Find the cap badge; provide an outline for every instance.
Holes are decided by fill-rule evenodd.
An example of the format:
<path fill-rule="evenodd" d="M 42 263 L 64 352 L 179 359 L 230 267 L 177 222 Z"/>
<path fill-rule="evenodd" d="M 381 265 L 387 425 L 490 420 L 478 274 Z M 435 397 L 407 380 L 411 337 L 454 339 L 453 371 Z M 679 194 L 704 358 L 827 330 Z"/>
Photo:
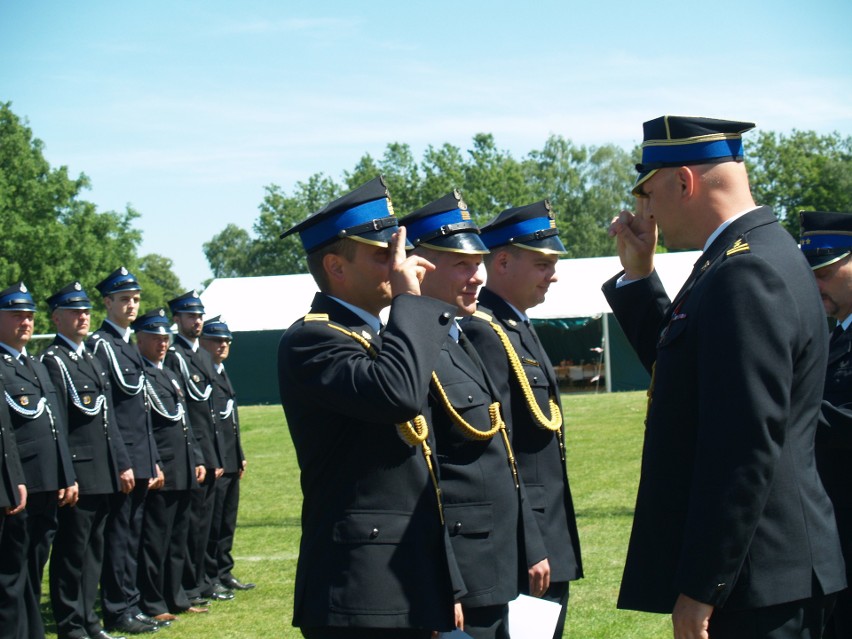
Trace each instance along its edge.
<path fill-rule="evenodd" d="M 120 269 L 120 274 L 123 276 L 125 276 L 129 274 L 128 270 L 123 266 Z"/>
<path fill-rule="evenodd" d="M 27 288 L 22 282 L 19 289 L 19 290 L 22 294 L 23 293 L 29 292 L 27 290 Z"/>
<path fill-rule="evenodd" d="M 164 317 L 165 315 L 165 313 L 164 309 L 161 308 L 159 311 L 159 316 Z"/>

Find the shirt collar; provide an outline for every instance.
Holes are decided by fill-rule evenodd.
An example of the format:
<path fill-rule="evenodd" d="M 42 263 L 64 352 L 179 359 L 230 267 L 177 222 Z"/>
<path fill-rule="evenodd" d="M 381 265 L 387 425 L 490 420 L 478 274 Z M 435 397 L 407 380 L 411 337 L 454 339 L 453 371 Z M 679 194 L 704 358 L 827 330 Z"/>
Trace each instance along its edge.
<path fill-rule="evenodd" d="M 107 318 L 105 318 L 103 322 L 107 323 L 115 329 L 115 330 L 121 337 L 126 343 L 130 343 L 131 327 L 123 328 Z"/>
<path fill-rule="evenodd" d="M 82 355 L 85 351 L 85 342 L 82 342 L 78 345 L 60 333 L 57 333 L 57 336 L 64 340 L 68 346 L 70 350 L 78 355 Z"/>
<path fill-rule="evenodd" d="M 509 302 L 504 300 L 508 306 L 512 309 L 520 320 L 525 323 L 529 323 L 529 318 L 526 314 L 522 312 Z"/>
<path fill-rule="evenodd" d="M 199 347 L 198 340 L 191 341 L 182 335 L 177 333 L 176 338 L 181 339 L 189 347 L 190 347 L 193 352 L 197 352 Z"/>
<path fill-rule="evenodd" d="M 8 351 L 10 355 L 16 359 L 19 359 L 21 355 L 26 355 L 26 351 L 25 347 L 20 351 L 3 342 L 0 342 L 0 347 L 1 347 Z"/>
<path fill-rule="evenodd" d="M 450 325 L 449 332 L 449 336 L 456 342 L 458 342 L 461 331 L 460 327 L 456 321 L 453 321 Z"/>
<path fill-rule="evenodd" d="M 354 313 L 372 328 L 377 335 L 380 331 L 381 327 L 381 320 L 377 317 L 358 307 L 344 301 L 336 297 L 329 295 L 329 297 Z"/>
<path fill-rule="evenodd" d="M 739 212 L 726 220 L 709 236 L 702 250 L 706 252 L 717 237 L 732 223 L 739 218 L 756 209 L 759 207 L 754 207 L 749 209 Z"/>
<path fill-rule="evenodd" d="M 143 356 L 142 355 L 143 360 L 155 368 L 163 370 L 163 365 L 162 361 L 160 362 L 154 362 Z"/>
<path fill-rule="evenodd" d="M 844 332 L 849 328 L 850 324 L 852 324 L 852 315 L 850 315 L 844 319 L 840 324 L 843 328 Z"/>

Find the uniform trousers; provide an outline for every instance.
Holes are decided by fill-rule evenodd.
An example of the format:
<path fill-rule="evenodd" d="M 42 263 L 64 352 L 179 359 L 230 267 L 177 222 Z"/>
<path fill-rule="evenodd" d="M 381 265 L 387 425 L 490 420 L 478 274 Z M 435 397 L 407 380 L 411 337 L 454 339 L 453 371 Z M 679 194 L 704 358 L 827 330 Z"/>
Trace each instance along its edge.
<path fill-rule="evenodd" d="M 838 593 L 835 605 L 832 613 L 828 620 L 824 639 L 841 639 L 852 637 L 852 508 L 835 506 L 835 516 L 837 521 L 843 553 L 846 564 L 846 574 L 849 587 Z"/>
<path fill-rule="evenodd" d="M 212 593 L 213 586 L 207 578 L 206 567 L 206 553 L 212 523 L 215 500 L 216 481 L 214 469 L 207 467 L 204 483 L 191 490 L 191 506 L 190 528 L 185 550 L 187 559 L 184 565 L 183 585 L 187 595 L 190 599 Z"/>
<path fill-rule="evenodd" d="M 154 616 L 168 612 L 177 613 L 188 609 L 190 604 L 181 582 L 184 571 L 187 538 L 191 519 L 189 510 L 191 490 L 172 491 L 159 489 L 148 493 L 141 544 L 138 578 L 140 594 L 139 606 L 146 615 Z"/>
<path fill-rule="evenodd" d="M 137 585 L 138 559 L 144 512 L 145 499 L 148 492 L 148 478 L 137 479 L 134 489 L 128 494 L 118 492 L 109 496 L 109 511 L 105 527 L 105 548 L 101 579 L 101 598 L 104 620 L 108 628 L 127 616 L 132 616 L 138 613 L 139 591 Z"/>
<path fill-rule="evenodd" d="M 25 552 L 27 567 L 27 575 L 24 602 L 26 610 L 26 622 L 21 624 L 21 631 L 18 635 L 23 639 L 43 639 L 45 632 L 41 608 L 42 582 L 45 568 L 58 524 L 57 516 L 58 500 L 56 491 L 43 492 L 28 494 L 27 505 L 22 521 L 26 530 L 26 545 Z"/>
<path fill-rule="evenodd" d="M 569 594 L 569 588 L 570 582 L 551 582 L 547 591 L 540 599 L 559 604 L 561 608 L 555 629 L 553 639 L 562 639 L 566 617 Z M 522 589 L 525 594 L 529 594 L 528 581 L 527 579 L 527 587 Z"/>
<path fill-rule="evenodd" d="M 0 509 L 0 639 L 29 639 L 26 635 L 20 634 L 20 625 L 26 626 L 26 610 L 24 600 L 27 576 L 25 556 L 26 542 L 26 530 L 19 518 L 26 517 L 24 512 L 11 516 L 6 515 L 3 509 Z"/>
<path fill-rule="evenodd" d="M 712 614 L 709 625 L 709 636 L 713 639 L 821 639 L 836 597 L 832 595 L 821 595 L 811 598 L 762 608 L 727 611 L 723 608 L 717 608 Z"/>
<path fill-rule="evenodd" d="M 212 584 L 219 583 L 224 579 L 233 577 L 232 572 L 234 565 L 232 553 L 238 513 L 240 485 L 239 473 L 226 473 L 215 482 L 215 497 L 209 538 L 206 555 L 206 572 L 208 581 Z"/>
<path fill-rule="evenodd" d="M 109 494 L 84 494 L 79 496 L 76 506 L 60 508 L 58 512 L 58 526 L 50 559 L 50 596 L 59 639 L 74 639 L 98 633 L 102 628 L 95 611 L 103 554 L 103 535 L 109 504 Z"/>
<path fill-rule="evenodd" d="M 475 639 L 510 639 L 508 621 L 508 604 L 464 608 L 464 631 Z"/>

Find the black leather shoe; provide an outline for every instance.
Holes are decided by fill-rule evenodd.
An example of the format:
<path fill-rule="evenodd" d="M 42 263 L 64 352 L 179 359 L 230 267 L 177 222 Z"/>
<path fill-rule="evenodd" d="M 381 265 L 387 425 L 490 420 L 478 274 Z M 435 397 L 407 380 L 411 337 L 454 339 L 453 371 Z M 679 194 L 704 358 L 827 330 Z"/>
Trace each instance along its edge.
<path fill-rule="evenodd" d="M 130 634 L 141 634 L 157 632 L 158 628 L 155 624 L 147 624 L 129 615 L 116 622 L 108 627 L 109 632 L 117 631 Z"/>
<path fill-rule="evenodd" d="M 233 600 L 235 597 L 234 593 L 217 582 L 213 587 L 212 592 L 204 595 L 213 600 L 222 601 L 226 601 Z"/>
<path fill-rule="evenodd" d="M 138 621 L 144 624 L 156 627 L 167 627 L 171 625 L 171 621 L 162 620 L 158 620 L 145 614 L 140 612 L 136 614 L 133 618 Z"/>
<path fill-rule="evenodd" d="M 235 577 L 228 578 L 222 579 L 222 585 L 232 590 L 248 590 L 252 589 L 256 587 L 256 583 L 245 583 L 241 582 Z"/>
<path fill-rule="evenodd" d="M 109 635 L 106 631 L 102 629 L 96 632 L 90 632 L 89 635 L 90 639 L 127 639 L 123 636 Z"/>
<path fill-rule="evenodd" d="M 194 597 L 189 600 L 190 604 L 195 607 L 200 607 L 206 606 L 210 603 L 206 598 L 198 596 L 200 597 Z"/>

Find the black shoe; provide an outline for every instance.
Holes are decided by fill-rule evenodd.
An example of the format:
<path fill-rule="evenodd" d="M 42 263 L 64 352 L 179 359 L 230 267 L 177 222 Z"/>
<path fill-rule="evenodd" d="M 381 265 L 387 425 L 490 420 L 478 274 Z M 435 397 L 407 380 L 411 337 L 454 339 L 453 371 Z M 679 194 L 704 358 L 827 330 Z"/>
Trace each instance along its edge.
<path fill-rule="evenodd" d="M 251 583 L 246 583 L 240 582 L 237 578 L 233 577 L 222 579 L 222 584 L 227 588 L 234 590 L 249 590 L 255 588 L 257 584 Z"/>
<path fill-rule="evenodd" d="M 122 618 L 116 623 L 109 625 L 109 631 L 118 631 L 131 634 L 138 634 L 153 633 L 158 631 L 158 626 L 151 624 L 147 624 L 129 615 L 125 616 L 127 617 Z"/>
<path fill-rule="evenodd" d="M 108 634 L 105 630 L 101 629 L 96 632 L 89 632 L 89 639 L 127 639 L 122 636 L 117 636 Z"/>
<path fill-rule="evenodd" d="M 205 593 L 205 596 L 212 600 L 225 601 L 233 600 L 235 597 L 234 592 L 224 587 L 222 584 L 216 583 L 214 585 L 211 593 Z"/>
<path fill-rule="evenodd" d="M 132 617 L 137 621 L 147 625 L 157 627 L 167 627 L 171 625 L 171 621 L 162 620 L 158 620 L 141 612 L 140 612 Z"/>
<path fill-rule="evenodd" d="M 194 597 L 189 599 L 190 604 L 195 607 L 202 607 L 207 606 L 210 602 L 205 598 L 200 596 L 198 597 Z"/>

